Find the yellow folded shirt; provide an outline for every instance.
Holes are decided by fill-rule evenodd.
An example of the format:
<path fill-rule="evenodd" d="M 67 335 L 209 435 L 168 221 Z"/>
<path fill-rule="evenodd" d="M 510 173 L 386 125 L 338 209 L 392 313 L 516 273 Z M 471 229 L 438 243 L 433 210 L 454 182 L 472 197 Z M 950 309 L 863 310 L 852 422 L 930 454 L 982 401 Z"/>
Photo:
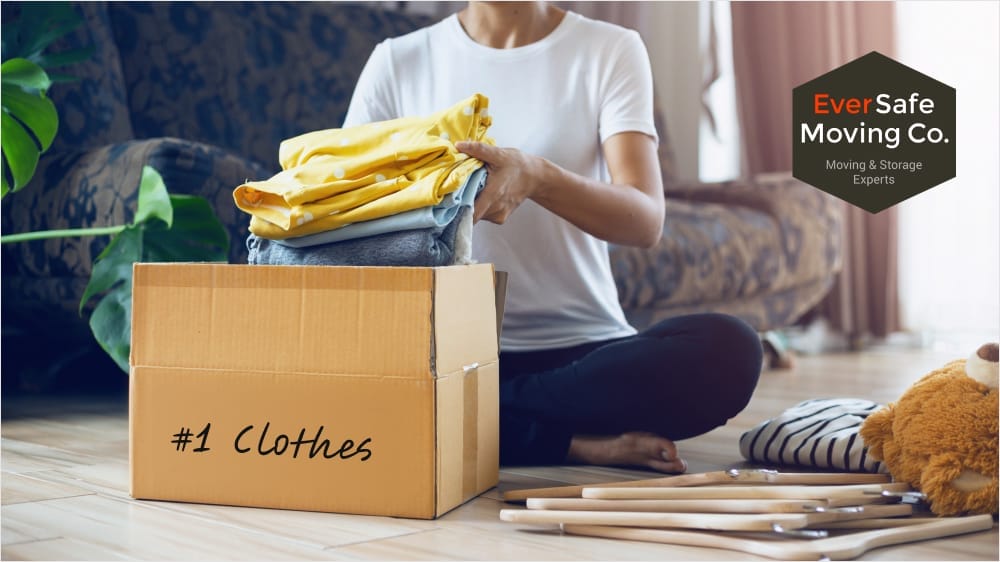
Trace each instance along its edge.
<path fill-rule="evenodd" d="M 398 213 L 440 203 L 443 196 L 460 188 L 471 173 L 483 165 L 480 161 L 467 157 L 442 169 L 418 170 L 411 174 L 416 180 L 403 176 L 382 183 L 391 185 L 376 185 L 357 191 L 349 192 L 304 206 L 300 206 L 293 210 L 306 214 L 294 228 L 286 230 L 256 214 L 251 215 L 250 231 L 260 237 L 275 240 L 327 231 L 353 223 L 385 217 Z M 432 202 L 427 204 L 427 196 L 431 193 L 441 194 Z M 392 183 L 406 184 L 406 188 L 398 189 Z M 360 198 L 369 196 L 374 198 L 361 202 Z M 344 207 L 352 207 L 345 211 L 337 210 Z"/>
<path fill-rule="evenodd" d="M 317 131 L 282 141 L 278 156 L 283 170 L 267 181 L 248 182 L 234 189 L 234 202 L 242 210 L 252 215 L 250 231 L 264 238 L 279 239 L 321 232 L 363 220 L 369 220 L 439 203 L 445 195 L 459 189 L 469 174 L 483 164 L 455 150 L 453 143 L 464 139 L 493 143 L 485 134 L 491 122 L 487 113 L 488 99 L 478 93 L 450 108 L 427 117 L 410 117 L 346 128 Z"/>

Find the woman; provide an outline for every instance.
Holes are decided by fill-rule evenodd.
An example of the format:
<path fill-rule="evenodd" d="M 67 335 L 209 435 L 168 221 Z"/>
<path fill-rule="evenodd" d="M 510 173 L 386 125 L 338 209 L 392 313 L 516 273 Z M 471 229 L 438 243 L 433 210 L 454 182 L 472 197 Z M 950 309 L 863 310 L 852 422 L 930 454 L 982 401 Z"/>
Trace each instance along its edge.
<path fill-rule="evenodd" d="M 489 170 L 487 185 L 476 200 L 473 257 L 510 273 L 500 356 L 500 451 L 502 464 L 547 464 L 572 463 L 643 466 L 672 474 L 688 467 L 672 443 L 716 428 L 745 407 L 759 376 L 762 354 L 757 334 L 742 321 L 726 315 L 702 314 L 668 319 L 638 334 L 627 322 L 618 302 L 607 251 L 607 243 L 651 247 L 661 238 L 664 206 L 653 119 L 652 78 L 646 49 L 635 32 L 541 3 L 472 2 L 462 11 L 434 25 L 378 44 L 360 77 L 344 126 L 413 115 L 427 115 L 477 92 L 489 97 L 496 145 L 456 142 L 457 149 L 483 161 Z"/>

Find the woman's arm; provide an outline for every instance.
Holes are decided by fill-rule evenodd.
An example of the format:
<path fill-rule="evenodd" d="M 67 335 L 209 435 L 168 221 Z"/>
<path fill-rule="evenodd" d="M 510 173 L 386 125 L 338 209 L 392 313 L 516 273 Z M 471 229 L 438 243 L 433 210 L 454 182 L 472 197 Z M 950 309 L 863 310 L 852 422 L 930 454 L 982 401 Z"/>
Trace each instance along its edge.
<path fill-rule="evenodd" d="M 526 154 L 514 148 L 500 148 L 484 144 L 463 142 L 455 144 L 459 150 L 483 161 L 489 170 L 487 185 L 476 200 L 474 217 L 501 224 L 524 200 L 529 198 L 593 236 L 616 244 L 651 247 L 660 240 L 664 217 L 664 200 L 661 176 L 654 139 L 642 133 L 625 131 L 609 137 L 603 144 L 604 155 L 611 175 L 611 184 L 584 177 L 566 170 L 543 158 Z"/>

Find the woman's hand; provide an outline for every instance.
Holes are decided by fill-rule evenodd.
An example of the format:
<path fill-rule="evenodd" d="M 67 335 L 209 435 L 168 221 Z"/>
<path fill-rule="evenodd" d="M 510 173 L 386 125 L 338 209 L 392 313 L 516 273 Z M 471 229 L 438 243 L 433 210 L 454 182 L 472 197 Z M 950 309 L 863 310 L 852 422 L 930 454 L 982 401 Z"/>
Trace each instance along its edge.
<path fill-rule="evenodd" d="M 484 162 L 489 172 L 486 186 L 475 201 L 474 218 L 502 224 L 523 201 L 528 198 L 597 238 L 617 244 L 649 248 L 660 241 L 664 218 L 664 198 L 660 171 L 654 139 L 640 132 L 625 132 L 610 136 L 602 146 L 612 182 L 606 183 L 570 172 L 543 158 L 527 154 L 512 148 L 501 148 L 478 142 L 457 142 L 456 149 Z"/>
<path fill-rule="evenodd" d="M 476 199 L 474 207 L 474 223 L 482 219 L 498 224 L 503 224 L 514 210 L 525 200 L 533 196 L 541 185 L 539 180 L 540 170 L 546 162 L 539 157 L 528 155 L 514 148 L 502 148 L 479 142 L 462 141 L 454 144 L 459 151 L 480 160 L 486 165 L 488 172 L 486 185 Z"/>

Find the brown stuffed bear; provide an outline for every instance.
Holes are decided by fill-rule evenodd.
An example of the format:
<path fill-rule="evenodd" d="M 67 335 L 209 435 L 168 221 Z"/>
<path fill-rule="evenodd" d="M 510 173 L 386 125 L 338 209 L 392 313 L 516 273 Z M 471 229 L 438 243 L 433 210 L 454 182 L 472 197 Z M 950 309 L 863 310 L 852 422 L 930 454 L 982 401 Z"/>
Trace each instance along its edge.
<path fill-rule="evenodd" d="M 934 513 L 941 516 L 998 513 L 998 364 L 1000 345 L 992 343 L 981 346 L 968 360 L 956 360 L 925 376 L 906 391 L 898 401 L 869 416 L 860 429 L 860 434 L 874 458 L 883 460 L 895 481 L 908 483 L 925 494 Z"/>

